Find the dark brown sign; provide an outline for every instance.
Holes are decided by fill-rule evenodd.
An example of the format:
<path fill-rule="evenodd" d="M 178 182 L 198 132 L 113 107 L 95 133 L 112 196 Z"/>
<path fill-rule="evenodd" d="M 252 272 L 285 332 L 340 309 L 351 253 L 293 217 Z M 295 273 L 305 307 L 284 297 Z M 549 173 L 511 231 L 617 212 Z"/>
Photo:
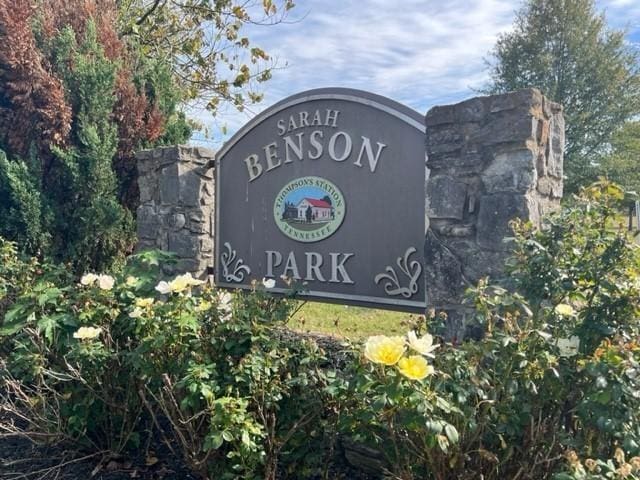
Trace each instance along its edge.
<path fill-rule="evenodd" d="M 285 99 L 258 115 L 233 136 L 218 153 L 216 159 L 216 248 L 215 279 L 218 286 L 233 288 L 251 288 L 252 280 L 274 279 L 276 283 L 273 292 L 288 293 L 292 281 L 302 290 L 301 295 L 310 299 L 421 312 L 425 307 L 423 252 L 425 233 L 425 129 L 422 115 L 392 100 L 362 91 L 332 88 L 307 91 Z"/>

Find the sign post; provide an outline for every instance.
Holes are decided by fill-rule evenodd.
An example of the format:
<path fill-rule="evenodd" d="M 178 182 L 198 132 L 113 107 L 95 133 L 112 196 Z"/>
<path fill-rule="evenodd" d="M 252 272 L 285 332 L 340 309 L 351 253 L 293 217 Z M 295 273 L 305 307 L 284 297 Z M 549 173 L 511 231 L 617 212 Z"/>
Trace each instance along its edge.
<path fill-rule="evenodd" d="M 424 266 L 426 157 L 424 119 L 422 115 L 389 99 L 365 92 L 347 89 L 321 89 L 301 93 L 285 99 L 257 116 L 234 135 L 216 155 L 216 239 L 215 282 L 220 287 L 249 289 L 253 280 L 274 279 L 277 285 L 271 291 L 286 294 L 294 283 L 303 297 L 308 299 L 422 312 L 426 305 Z"/>

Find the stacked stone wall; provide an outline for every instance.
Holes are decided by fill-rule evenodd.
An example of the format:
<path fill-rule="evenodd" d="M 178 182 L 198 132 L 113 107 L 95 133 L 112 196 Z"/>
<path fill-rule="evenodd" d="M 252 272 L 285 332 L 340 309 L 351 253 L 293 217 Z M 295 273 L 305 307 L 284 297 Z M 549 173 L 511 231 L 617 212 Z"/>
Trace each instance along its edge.
<path fill-rule="evenodd" d="M 189 272 L 200 278 L 206 277 L 208 268 L 213 264 L 213 214 L 214 202 L 213 151 L 200 147 L 172 146 L 143 151 L 137 154 L 139 176 L 140 204 L 137 213 L 138 250 L 159 249 L 175 253 L 179 260 L 174 266 L 165 266 L 166 274 Z"/>
<path fill-rule="evenodd" d="M 502 275 L 504 262 L 511 248 L 507 240 L 512 234 L 509 222 L 517 217 L 539 226 L 542 215 L 559 207 L 563 184 L 562 179 L 564 139 L 564 123 L 561 106 L 546 99 L 538 90 L 528 89 L 506 94 L 474 98 L 454 105 L 433 107 L 426 115 L 426 146 L 429 175 L 427 182 L 427 212 L 429 223 L 425 244 L 425 267 L 429 306 L 448 312 L 452 334 L 460 333 L 468 311 L 462 303 L 464 290 L 486 276 L 496 279 Z"/>

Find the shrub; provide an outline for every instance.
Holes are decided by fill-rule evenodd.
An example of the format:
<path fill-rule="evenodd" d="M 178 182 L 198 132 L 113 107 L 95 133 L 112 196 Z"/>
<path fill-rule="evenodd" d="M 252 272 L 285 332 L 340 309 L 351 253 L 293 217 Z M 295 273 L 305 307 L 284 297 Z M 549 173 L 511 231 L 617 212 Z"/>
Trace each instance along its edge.
<path fill-rule="evenodd" d="M 171 67 L 164 58 L 150 58 L 142 45 L 117 33 L 119 9 L 115 2 L 98 0 L 50 0 L 46 2 L 18 0 L 0 5 L 0 75 L 4 80 L 0 87 L 0 235 L 17 242 L 21 251 L 70 263 L 77 273 L 110 268 L 132 250 L 134 232 L 132 214 L 138 204 L 137 174 L 134 151 L 167 143 L 182 143 L 190 137 L 191 129 L 183 114 L 178 111 L 182 89 L 171 75 Z"/>
<path fill-rule="evenodd" d="M 622 197 L 622 190 L 605 180 L 585 189 L 569 208 L 546 219 L 541 231 L 520 222 L 514 223 L 514 255 L 508 266 L 509 277 L 499 285 L 484 280 L 468 291 L 468 301 L 473 305 L 475 320 L 484 327 L 484 338 L 454 346 L 443 342 L 432 363 L 435 372 L 424 380 L 405 380 L 395 367 L 379 367 L 362 358 L 356 369 L 347 375 L 338 391 L 342 402 L 342 432 L 378 448 L 387 460 L 386 468 L 394 478 L 517 478 L 542 479 L 558 473 L 558 478 L 617 478 L 633 464 L 609 460 L 615 451 L 637 460 L 640 451 L 639 338 L 638 317 L 640 310 L 640 259 L 637 245 L 615 224 L 617 203 Z M 589 476 L 564 458 L 575 458 L 568 453 L 598 462 L 601 476 Z M 434 315 L 427 326 L 434 334 L 441 330 Z"/>
<path fill-rule="evenodd" d="M 139 447 L 150 429 L 162 435 L 173 452 L 184 457 L 193 470 L 204 478 L 275 478 L 276 471 L 319 469 L 324 456 L 318 445 L 324 439 L 319 425 L 324 415 L 321 392 L 326 380 L 319 366 L 324 356 L 315 343 L 290 338 L 280 329 L 288 317 L 292 302 L 270 298 L 259 285 L 253 293 L 232 295 L 217 291 L 186 275 L 158 283 L 157 276 L 162 255 L 140 254 L 120 275 L 86 274 L 78 282 L 65 277 L 35 276 L 31 284 L 22 286 L 0 326 L 0 336 L 9 353 L 0 363 L 0 373 L 5 407 L 27 419 L 29 424 L 15 431 L 37 440 L 70 441 L 92 451 L 125 452 Z M 8 247 L 9 257 L 16 253 Z"/>

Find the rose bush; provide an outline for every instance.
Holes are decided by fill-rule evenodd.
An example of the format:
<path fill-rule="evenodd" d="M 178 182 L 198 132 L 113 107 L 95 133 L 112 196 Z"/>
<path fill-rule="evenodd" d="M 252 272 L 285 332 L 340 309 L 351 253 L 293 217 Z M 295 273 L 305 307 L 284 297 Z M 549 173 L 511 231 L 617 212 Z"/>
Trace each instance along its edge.
<path fill-rule="evenodd" d="M 1 424 L 4 430 L 42 441 L 66 440 L 93 451 L 128 452 L 144 446 L 150 433 L 164 437 L 171 451 L 184 457 L 193 470 L 204 478 L 274 478 L 277 468 L 284 469 L 294 460 L 298 469 L 321 468 L 324 452 L 315 446 L 325 440 L 319 424 L 325 420 L 321 394 L 326 378 L 319 365 L 324 355 L 313 342 L 291 340 L 281 329 L 293 305 L 290 301 L 270 298 L 259 284 L 251 294 L 231 294 L 213 289 L 186 273 L 167 281 L 158 279 L 161 263 L 169 261 L 163 254 L 145 253 L 132 259 L 125 270 L 112 275 L 89 273 L 74 281 L 66 274 L 50 275 L 35 260 L 21 264 L 11 244 L 2 244 L 3 254 L 9 260 L 2 268 L 2 294 L 12 296 L 0 328 L 0 339 L 7 354 L 0 359 L 0 388 L 2 408 L 29 421 L 19 428 L 11 422 Z M 29 264 L 28 274 L 12 276 Z"/>

